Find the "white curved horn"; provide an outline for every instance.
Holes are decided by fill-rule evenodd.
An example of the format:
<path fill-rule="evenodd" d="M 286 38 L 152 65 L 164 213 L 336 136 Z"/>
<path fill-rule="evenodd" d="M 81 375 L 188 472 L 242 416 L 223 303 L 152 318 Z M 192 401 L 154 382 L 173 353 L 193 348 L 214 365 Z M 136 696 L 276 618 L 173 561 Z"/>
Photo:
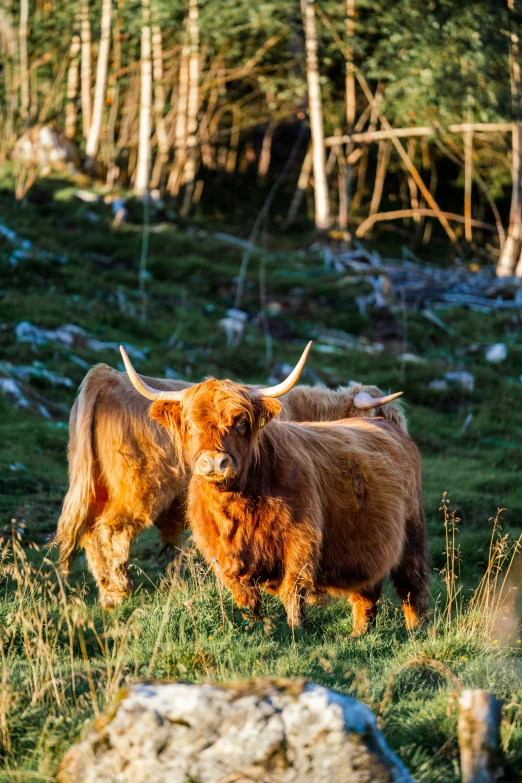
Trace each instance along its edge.
<path fill-rule="evenodd" d="M 361 410 L 368 410 L 388 403 L 401 396 L 403 392 L 399 392 L 376 398 L 373 397 L 366 392 L 360 392 L 354 396 L 353 402 L 356 407 Z"/>
<path fill-rule="evenodd" d="M 260 396 L 276 398 L 282 396 L 291 390 L 298 381 L 304 368 L 312 342 L 311 340 L 304 350 L 298 363 L 285 381 L 275 386 L 262 389 L 259 389 L 257 392 Z"/>
<path fill-rule="evenodd" d="M 131 363 L 124 347 L 120 344 L 120 350 L 129 379 L 136 390 L 145 397 L 150 400 L 181 401 L 184 391 L 163 391 L 154 389 L 144 382 L 136 372 Z"/>

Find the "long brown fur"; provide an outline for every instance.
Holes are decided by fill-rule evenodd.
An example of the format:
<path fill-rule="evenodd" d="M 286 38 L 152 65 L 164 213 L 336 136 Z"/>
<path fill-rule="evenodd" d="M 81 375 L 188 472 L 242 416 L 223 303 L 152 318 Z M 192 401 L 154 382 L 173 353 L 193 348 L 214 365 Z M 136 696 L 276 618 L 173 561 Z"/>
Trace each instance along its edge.
<path fill-rule="evenodd" d="M 133 589 L 128 563 L 131 542 L 142 530 L 155 523 L 164 542 L 179 548 L 183 528 L 188 477 L 171 438 L 149 415 L 150 403 L 134 389 L 125 373 L 120 373 L 101 363 L 88 372 L 82 384 L 70 416 L 69 467 L 69 487 L 58 524 L 55 542 L 60 548 L 60 560 L 64 573 L 68 573 L 71 559 L 78 545 L 85 548 L 89 566 L 100 589 L 100 600 L 106 605 L 116 604 Z M 354 385 L 333 391 L 317 387 L 297 386 L 284 397 L 283 418 L 299 421 L 313 420 L 324 421 L 360 415 L 352 401 L 358 391 L 366 391 L 375 397 L 383 393 L 375 386 Z M 368 416 L 382 414 L 406 431 L 406 421 L 400 407 L 394 402 L 364 413 Z M 191 387 L 190 383 L 144 377 L 148 384 L 160 390 L 177 390 Z"/>
<path fill-rule="evenodd" d="M 428 609 L 426 537 L 422 507 L 420 458 L 414 443 L 398 426 L 382 419 L 347 419 L 326 423 L 295 423 L 271 419 L 282 410 L 279 401 L 258 397 L 255 391 L 231 382 L 208 380 L 189 389 L 180 403 L 156 401 L 151 407 L 151 415 L 177 436 L 192 474 L 188 489 L 188 519 L 197 546 L 231 591 L 238 604 L 259 612 L 261 586 L 280 597 L 285 606 L 289 625 L 297 626 L 304 617 L 304 603 L 309 596 L 324 593 L 349 596 L 353 606 L 355 635 L 362 633 L 375 615 L 384 577 L 391 574 L 402 601 L 408 627 L 413 627 Z M 201 475 L 200 464 L 204 458 L 225 455 L 231 467 L 222 474 Z"/>

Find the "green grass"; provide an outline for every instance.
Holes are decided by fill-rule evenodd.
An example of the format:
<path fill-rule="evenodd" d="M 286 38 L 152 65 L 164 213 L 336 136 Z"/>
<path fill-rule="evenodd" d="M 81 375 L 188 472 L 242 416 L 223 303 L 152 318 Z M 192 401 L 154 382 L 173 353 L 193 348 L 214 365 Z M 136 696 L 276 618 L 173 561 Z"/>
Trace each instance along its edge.
<path fill-rule="evenodd" d="M 503 507 L 503 532 L 512 542 L 522 533 L 522 384 L 522 317 L 507 313 L 487 315 L 452 309 L 440 314 L 453 331 L 449 336 L 416 312 L 407 313 L 408 350 L 424 357 L 425 364 L 402 366 L 391 350 L 371 355 L 356 351 L 311 354 L 308 366 L 328 386 L 356 379 L 404 391 L 410 430 L 420 448 L 424 467 L 424 500 L 434 572 L 432 580 L 434 620 L 418 634 L 407 634 L 390 590 L 375 627 L 364 639 L 351 640 L 351 616 L 347 604 L 336 600 L 323 607 L 309 607 L 310 627 L 293 635 L 286 627 L 280 602 L 265 596 L 265 622 L 252 628 L 189 547 L 169 575 L 159 557 L 159 543 L 153 529 L 140 536 L 132 555 L 138 589 L 133 597 L 109 616 L 99 609 L 83 555 L 75 560 L 72 595 L 65 601 L 52 565 L 53 553 L 41 549 L 54 530 L 66 484 L 66 417 L 60 414 L 51 421 L 13 408 L 8 400 L 0 397 L 0 525 L 9 540 L 12 519 L 23 532 L 13 566 L 11 545 L 4 549 L 0 601 L 3 685 L 0 700 L 0 780 L 47 779 L 64 750 L 125 681 L 139 677 L 176 678 L 191 681 L 226 680 L 257 675 L 302 676 L 359 697 L 378 712 L 388 683 L 401 665 L 381 719 L 385 736 L 419 781 L 453 781 L 459 779 L 456 733 L 456 684 L 450 673 L 465 687 L 486 687 L 507 702 L 502 733 L 510 779 L 522 773 L 522 643 L 516 603 L 493 619 L 483 610 L 481 619 L 463 608 L 487 570 L 492 518 Z M 40 249 L 68 257 L 66 266 L 33 255 L 13 269 L 9 262 L 12 247 L 0 237 L 0 288 L 1 294 L 0 359 L 22 365 L 37 361 L 79 384 L 86 371 L 71 359 L 72 353 L 90 366 L 99 360 L 120 367 L 119 354 L 49 344 L 38 348 L 15 342 L 14 327 L 23 319 L 48 329 L 74 322 L 101 340 L 124 341 L 150 349 L 147 361 L 135 363 L 141 372 L 162 377 L 167 366 L 193 381 L 210 374 L 263 383 L 275 361 L 294 362 L 305 339 L 328 327 L 379 340 L 372 319 L 361 317 L 354 298 L 367 290 L 365 282 L 338 286 L 339 275 L 324 273 L 321 261 L 296 250 L 301 238 L 285 239 L 286 250 L 278 250 L 277 236 L 270 239 L 271 252 L 251 257 L 242 306 L 252 317 L 239 348 L 227 348 L 217 322 L 233 304 L 241 250 L 215 239 L 210 227 L 175 224 L 153 213 L 148 259 L 147 320 L 140 325 L 138 275 L 141 229 L 135 222 L 113 229 L 108 208 L 98 209 L 103 219 L 91 225 L 85 217 L 85 204 L 72 198 L 71 182 L 51 179 L 32 188 L 25 208 L 16 207 L 8 190 L 0 191 L 2 221 Z M 444 577 L 446 538 L 440 504 L 445 491 L 459 518 L 461 589 L 449 624 Z M 265 258 L 268 299 L 281 303 L 282 313 L 272 318 L 273 358 L 266 364 L 264 334 L 254 320 L 260 308 L 259 258 Z M 428 382 L 457 367 L 475 374 L 475 392 L 432 392 Z M 470 343 L 484 344 L 506 341 L 509 357 L 501 366 L 488 365 L 481 350 L 469 354 Z M 71 405 L 73 392 L 35 379 L 34 391 L 55 402 Z M 522 581 L 522 568 L 515 562 L 508 585 L 518 587 Z M 448 669 L 438 670 L 428 663 L 405 665 L 418 658 L 434 660 Z M 464 436 L 461 429 L 470 411 L 474 417 Z"/>

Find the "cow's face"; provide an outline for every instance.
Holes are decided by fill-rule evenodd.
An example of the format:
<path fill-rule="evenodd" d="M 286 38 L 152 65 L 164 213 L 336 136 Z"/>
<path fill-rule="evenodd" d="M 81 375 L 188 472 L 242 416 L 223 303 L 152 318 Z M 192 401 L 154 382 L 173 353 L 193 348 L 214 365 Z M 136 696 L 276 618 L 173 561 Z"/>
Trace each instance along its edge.
<path fill-rule="evenodd" d="M 223 488 L 228 488 L 241 479 L 248 469 L 255 453 L 259 430 L 272 418 L 279 413 L 282 406 L 276 399 L 262 397 L 245 387 L 230 381 L 207 380 L 187 390 L 180 402 L 156 401 L 151 407 L 151 416 L 160 423 L 174 428 L 182 446 L 185 458 L 193 474 Z"/>

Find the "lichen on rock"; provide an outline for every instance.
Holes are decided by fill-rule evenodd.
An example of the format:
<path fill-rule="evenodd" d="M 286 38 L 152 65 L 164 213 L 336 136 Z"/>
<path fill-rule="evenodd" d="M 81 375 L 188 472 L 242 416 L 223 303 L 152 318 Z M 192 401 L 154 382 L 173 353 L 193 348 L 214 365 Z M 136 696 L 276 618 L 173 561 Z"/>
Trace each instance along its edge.
<path fill-rule="evenodd" d="M 82 740 L 67 751 L 58 769 L 57 778 L 61 783 L 233 783 L 259 781 L 271 783 L 408 783 L 413 779 L 388 747 L 369 708 L 352 698 L 303 681 L 254 680 L 232 685 L 196 685 L 177 683 L 143 683 L 132 686 L 111 712 L 111 719 L 97 723 Z"/>

